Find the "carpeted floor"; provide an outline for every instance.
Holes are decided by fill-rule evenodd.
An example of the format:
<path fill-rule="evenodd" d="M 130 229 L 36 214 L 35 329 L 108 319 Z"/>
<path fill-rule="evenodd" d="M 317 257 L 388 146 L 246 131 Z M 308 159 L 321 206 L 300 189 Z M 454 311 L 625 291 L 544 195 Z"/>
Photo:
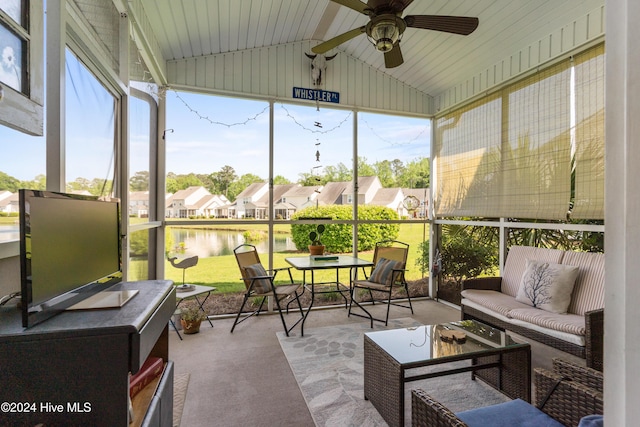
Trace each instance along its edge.
<path fill-rule="evenodd" d="M 281 332 L 277 332 L 277 337 L 306 402 L 316 426 L 387 426 L 385 422 L 370 402 L 363 399 L 363 334 L 372 331 L 368 322 L 343 325 L 323 327 L 306 330 L 304 337 L 295 336 L 287 337 Z M 503 402 L 509 399 L 480 381 L 471 381 L 469 373 L 465 373 L 409 383 L 405 388 L 405 411 L 406 425 L 410 425 L 410 389 L 421 387 L 452 410 L 457 411 Z M 388 328 L 376 323 L 374 330 L 402 328 L 420 325 L 412 318 L 401 318 L 389 321 Z"/>

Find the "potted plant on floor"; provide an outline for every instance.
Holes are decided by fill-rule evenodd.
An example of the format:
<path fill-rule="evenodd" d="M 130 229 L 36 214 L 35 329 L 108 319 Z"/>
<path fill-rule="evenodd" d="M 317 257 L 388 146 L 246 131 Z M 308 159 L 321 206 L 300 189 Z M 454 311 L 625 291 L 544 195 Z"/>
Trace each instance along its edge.
<path fill-rule="evenodd" d="M 325 227 L 322 223 L 316 226 L 316 230 L 309 233 L 309 239 L 311 240 L 311 244 L 308 247 L 310 255 L 323 255 L 325 250 L 325 246 L 321 243 L 321 234 L 325 231 Z"/>
<path fill-rule="evenodd" d="M 186 334 L 194 334 L 199 332 L 200 328 L 201 322 L 207 318 L 207 314 L 198 307 L 194 306 L 189 306 L 181 309 L 181 324 L 183 328 L 183 332 Z"/>

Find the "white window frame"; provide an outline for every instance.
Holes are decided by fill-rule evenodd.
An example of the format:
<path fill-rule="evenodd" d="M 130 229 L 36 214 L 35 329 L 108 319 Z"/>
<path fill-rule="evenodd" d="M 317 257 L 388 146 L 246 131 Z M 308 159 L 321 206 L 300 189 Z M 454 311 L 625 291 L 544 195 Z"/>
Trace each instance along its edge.
<path fill-rule="evenodd" d="M 27 6 L 29 10 L 29 28 L 26 29 L 15 23 L 7 14 L 0 10 L 0 22 L 26 39 L 27 43 L 27 51 L 29 68 L 28 73 L 28 95 L 15 90 L 0 82 L 4 94 L 0 102 L 2 106 L 0 110 L 0 124 L 25 133 L 36 136 L 42 136 L 44 131 L 44 20 L 43 0 L 27 0 Z"/>

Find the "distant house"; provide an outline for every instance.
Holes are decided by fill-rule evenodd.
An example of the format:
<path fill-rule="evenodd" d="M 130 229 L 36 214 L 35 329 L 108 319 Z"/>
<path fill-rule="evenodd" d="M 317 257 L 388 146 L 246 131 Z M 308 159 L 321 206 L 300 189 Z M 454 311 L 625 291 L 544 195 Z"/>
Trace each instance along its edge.
<path fill-rule="evenodd" d="M 223 218 L 227 218 L 228 216 L 230 201 L 223 195 L 214 195 L 210 194 L 202 198 L 201 203 L 201 209 L 206 217 Z"/>
<path fill-rule="evenodd" d="M 167 196 L 166 213 L 168 218 L 205 217 L 210 218 L 248 218 L 265 219 L 269 217 L 270 196 L 272 196 L 274 215 L 279 219 L 289 220 L 294 213 L 311 206 L 337 205 L 349 205 L 353 203 L 354 187 L 351 182 L 329 182 L 322 186 L 303 186 L 299 184 L 286 184 L 274 185 L 270 195 L 268 182 L 252 183 L 236 197 L 236 201 L 230 202 L 224 195 L 213 195 L 203 187 L 199 186 L 190 187 Z M 377 176 L 359 177 L 358 182 L 357 200 L 359 204 L 383 206 L 391 208 L 402 217 L 424 217 L 427 211 L 428 189 L 383 188 Z M 147 192 L 131 193 L 130 200 L 130 213 L 140 216 L 148 214 L 148 208 L 145 203 L 148 198 Z M 408 196 L 415 197 L 414 203 L 409 205 L 405 202 Z"/>
<path fill-rule="evenodd" d="M 129 197 L 129 216 L 135 216 L 141 218 L 149 218 L 149 191 L 137 191 L 135 192 L 130 192 Z"/>
<path fill-rule="evenodd" d="M 278 199 L 273 198 L 278 201 L 274 206 L 274 211 L 277 218 L 284 219 L 290 219 L 292 214 L 299 210 L 309 206 L 316 206 L 318 203 L 318 196 L 321 192 L 323 186 L 307 186 L 295 185 L 290 188 Z"/>
<path fill-rule="evenodd" d="M 212 195 L 208 190 L 201 186 L 193 186 L 186 189 L 177 191 L 173 196 L 168 199 L 166 210 L 166 216 L 170 218 L 186 218 L 200 216 L 207 216 L 205 208 L 207 206 L 205 198 Z"/>
<path fill-rule="evenodd" d="M 401 218 L 405 213 L 402 202 L 404 198 L 403 191 L 399 188 L 379 188 L 370 202 L 366 204 L 380 206 L 384 206 L 392 209 L 396 211 Z"/>
<path fill-rule="evenodd" d="M 317 204 L 321 206 L 324 205 L 343 204 L 342 196 L 345 191 L 351 184 L 348 182 L 328 182 L 320 189 L 320 193 L 317 197 Z"/>
<path fill-rule="evenodd" d="M 0 212 L 7 213 L 19 213 L 19 193 L 12 193 L 8 191 L 0 191 Z"/>
<path fill-rule="evenodd" d="M 358 178 L 357 187 L 357 204 L 370 204 L 378 191 L 382 188 L 382 184 L 377 176 L 363 176 Z M 349 204 L 353 203 L 354 197 L 354 187 L 352 182 L 349 182 L 342 194 L 342 204 Z"/>
<path fill-rule="evenodd" d="M 268 218 L 269 206 L 269 193 L 268 191 L 258 199 L 245 205 L 246 216 L 251 218 L 264 219 Z M 281 199 L 283 195 L 293 188 L 298 187 L 298 184 L 282 184 L 273 186 L 273 200 L 277 201 Z"/>
<path fill-rule="evenodd" d="M 258 201 L 266 195 L 268 195 L 268 184 L 264 182 L 262 183 L 255 183 L 251 184 L 237 196 L 235 202 L 229 206 L 229 216 L 236 218 L 256 218 L 256 211 L 260 209 Z"/>

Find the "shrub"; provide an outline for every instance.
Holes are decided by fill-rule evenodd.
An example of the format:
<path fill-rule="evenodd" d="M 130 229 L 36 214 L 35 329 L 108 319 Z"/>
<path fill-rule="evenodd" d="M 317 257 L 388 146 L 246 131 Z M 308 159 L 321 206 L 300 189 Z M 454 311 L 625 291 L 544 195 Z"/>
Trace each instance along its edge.
<path fill-rule="evenodd" d="M 372 250 L 378 241 L 397 238 L 399 230 L 399 224 L 360 224 L 358 231 L 358 251 Z M 322 237 L 322 241 L 328 253 L 342 253 L 351 252 L 353 239 L 352 226 L 348 224 L 332 224 L 326 224 Z M 328 206 L 311 207 L 300 210 L 292 216 L 292 220 L 315 219 L 352 220 L 352 207 L 348 205 L 326 205 Z M 389 220 L 398 219 L 398 214 L 392 209 L 386 207 L 362 205 L 358 207 L 359 220 Z M 316 231 L 316 224 L 291 224 L 292 239 L 298 251 L 306 251 L 310 243 L 309 236 L 311 232 Z"/>
<path fill-rule="evenodd" d="M 144 232 L 129 233 L 129 243 L 130 255 L 134 257 L 144 257 L 148 256 L 148 233 Z"/>
<path fill-rule="evenodd" d="M 443 242 L 441 251 L 444 275 L 455 280 L 459 287 L 464 279 L 478 276 L 484 272 L 492 269 L 496 263 L 496 259 L 492 247 L 484 244 L 478 241 L 465 231 L 462 231 L 455 234 L 443 236 Z"/>
<path fill-rule="evenodd" d="M 258 242 L 266 239 L 268 235 L 264 231 L 258 230 L 247 230 L 242 233 L 245 242 Z"/>
<path fill-rule="evenodd" d="M 429 258 L 429 253 L 430 243 L 428 239 L 420 243 L 417 249 L 417 253 L 416 266 L 418 266 L 420 270 L 423 275 L 430 271 Z"/>

